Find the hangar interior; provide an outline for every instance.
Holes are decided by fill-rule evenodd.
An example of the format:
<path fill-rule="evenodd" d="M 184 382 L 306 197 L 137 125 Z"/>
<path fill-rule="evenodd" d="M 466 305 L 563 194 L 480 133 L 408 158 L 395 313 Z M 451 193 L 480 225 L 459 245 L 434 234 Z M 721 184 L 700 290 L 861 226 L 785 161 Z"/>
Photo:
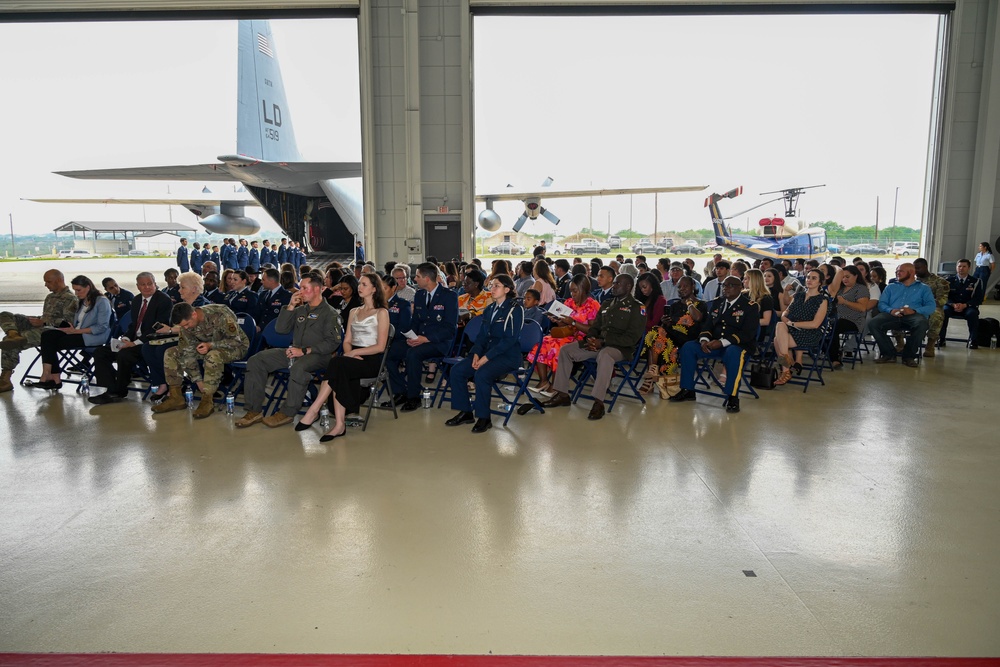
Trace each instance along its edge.
<path fill-rule="evenodd" d="M 627 403 L 597 431 L 578 407 L 563 415 L 516 417 L 484 443 L 443 428 L 444 410 L 382 419 L 329 448 L 286 431 L 237 433 L 223 415 L 200 423 L 154 418 L 135 400 L 116 412 L 88 410 L 76 396 L 38 396 L 20 390 L 5 401 L 3 425 L 0 650 L 643 655 L 998 655 L 998 514 L 996 429 L 990 417 L 996 395 L 997 354 L 950 350 L 919 370 L 865 366 L 806 393 L 782 390 L 731 417 L 709 401 L 680 405 Z M 424 0 L 352 2 L 13 0 L 0 6 L 0 21 L 356 15 L 359 28 L 366 235 L 373 260 L 422 260 L 427 222 L 458 223 L 463 253 L 472 255 L 475 229 L 471 44 L 475 12 L 812 11 L 942 11 L 939 86 L 925 206 L 925 244 L 932 266 L 1000 235 L 1000 6 L 988 0 L 861 3 L 633 3 Z"/>

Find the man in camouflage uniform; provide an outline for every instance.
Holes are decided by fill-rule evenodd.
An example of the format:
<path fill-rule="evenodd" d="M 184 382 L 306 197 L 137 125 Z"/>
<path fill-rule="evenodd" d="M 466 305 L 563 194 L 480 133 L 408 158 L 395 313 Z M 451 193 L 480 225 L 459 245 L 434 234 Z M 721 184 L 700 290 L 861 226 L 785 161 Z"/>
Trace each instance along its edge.
<path fill-rule="evenodd" d="M 13 390 L 11 378 L 12 374 L 19 361 L 19 354 L 22 349 L 39 346 L 44 326 L 67 326 L 73 323 L 79 301 L 66 284 L 64 276 L 61 271 L 51 269 L 44 274 L 44 283 L 50 293 L 45 297 L 42 317 L 33 317 L 7 312 L 0 313 L 0 328 L 6 335 L 0 343 L 2 363 L 2 374 L 0 374 L 0 393 Z"/>
<path fill-rule="evenodd" d="M 927 344 L 923 354 L 925 358 L 934 357 L 936 345 L 942 327 L 944 316 L 944 307 L 948 301 L 950 289 L 950 285 L 947 280 L 935 274 L 929 272 L 928 261 L 923 258 L 918 258 L 913 262 L 916 278 L 930 288 L 935 298 L 936 306 L 934 313 L 930 315 L 928 322 Z"/>
<path fill-rule="evenodd" d="M 164 358 L 165 378 L 169 388 L 169 397 L 152 409 L 157 414 L 186 408 L 181 388 L 184 373 L 196 383 L 201 393 L 201 399 L 194 413 L 195 418 L 204 418 L 212 414 L 214 407 L 213 395 L 217 390 L 222 377 L 225 364 L 242 359 L 248 351 L 249 343 L 247 336 L 238 323 L 235 314 L 226 306 L 212 304 L 196 308 L 183 301 L 173 307 L 170 324 L 181 327 L 179 343 L 166 351 Z M 203 360 L 204 378 L 199 370 L 198 360 Z"/>

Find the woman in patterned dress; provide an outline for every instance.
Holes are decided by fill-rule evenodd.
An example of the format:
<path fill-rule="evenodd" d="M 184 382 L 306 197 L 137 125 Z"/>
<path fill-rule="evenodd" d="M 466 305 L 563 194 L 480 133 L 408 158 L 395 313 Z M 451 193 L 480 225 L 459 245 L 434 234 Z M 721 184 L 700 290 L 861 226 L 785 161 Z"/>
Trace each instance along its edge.
<path fill-rule="evenodd" d="M 557 339 L 548 334 L 543 338 L 538 358 L 539 383 L 530 390 L 547 397 L 554 396 L 551 382 L 551 378 L 557 368 L 559 352 L 563 346 L 582 340 L 586 335 L 600 308 L 600 304 L 590 296 L 590 281 L 586 275 L 576 275 L 570 285 L 571 298 L 566 301 L 565 305 L 573 310 L 572 316 L 554 319 L 553 326 L 572 326 L 575 330 L 573 335 Z"/>
<path fill-rule="evenodd" d="M 817 269 L 812 269 L 806 274 L 806 292 L 797 292 L 787 309 L 782 313 L 781 321 L 777 323 L 774 338 L 774 346 L 782 366 L 782 371 L 775 383 L 782 386 L 791 379 L 792 370 L 801 373 L 802 348 L 816 346 L 822 337 L 822 325 L 826 317 L 829 300 L 828 295 L 822 288 L 826 276 Z"/>

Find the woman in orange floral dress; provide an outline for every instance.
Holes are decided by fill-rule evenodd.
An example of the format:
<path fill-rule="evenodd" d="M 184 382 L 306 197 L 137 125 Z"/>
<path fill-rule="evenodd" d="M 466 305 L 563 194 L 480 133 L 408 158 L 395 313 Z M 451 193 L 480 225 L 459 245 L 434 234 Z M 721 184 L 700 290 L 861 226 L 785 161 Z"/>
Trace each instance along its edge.
<path fill-rule="evenodd" d="M 571 298 L 566 301 L 565 305 L 573 310 L 572 316 L 555 319 L 552 326 L 571 326 L 575 329 L 573 335 L 561 338 L 554 338 L 550 335 L 544 336 L 538 358 L 539 383 L 530 390 L 547 397 L 553 396 L 551 378 L 557 368 L 559 352 L 563 346 L 582 340 L 586 335 L 600 308 L 600 304 L 590 296 L 590 281 L 586 275 L 576 275 L 570 285 Z"/>

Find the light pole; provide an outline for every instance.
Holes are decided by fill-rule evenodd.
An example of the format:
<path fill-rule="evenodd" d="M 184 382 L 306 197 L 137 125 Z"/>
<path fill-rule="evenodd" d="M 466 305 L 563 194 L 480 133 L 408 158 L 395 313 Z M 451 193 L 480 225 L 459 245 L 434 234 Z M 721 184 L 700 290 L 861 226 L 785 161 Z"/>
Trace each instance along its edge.
<path fill-rule="evenodd" d="M 9 213 L 9 218 L 11 241 L 11 257 L 12 259 L 16 257 L 16 250 L 15 239 L 13 230 L 12 217 L 12 213 Z"/>
<path fill-rule="evenodd" d="M 893 214 L 893 224 L 890 242 L 893 243 L 895 240 L 896 214 L 898 199 L 899 186 L 897 186 L 895 190 L 895 194 Z"/>

